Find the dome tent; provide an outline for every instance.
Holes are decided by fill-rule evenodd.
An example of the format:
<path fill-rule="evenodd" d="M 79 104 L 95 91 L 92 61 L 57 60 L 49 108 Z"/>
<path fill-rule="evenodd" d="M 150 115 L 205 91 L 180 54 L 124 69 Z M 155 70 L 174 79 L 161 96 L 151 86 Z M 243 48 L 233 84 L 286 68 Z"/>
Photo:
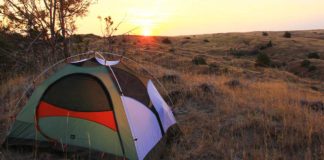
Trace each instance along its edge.
<path fill-rule="evenodd" d="M 158 91 L 152 80 L 138 75 L 122 61 L 106 61 L 101 54 L 99 59 L 96 55 L 92 58 L 75 61 L 67 64 L 61 69 L 57 71 L 37 87 L 20 113 L 16 116 L 16 120 L 10 130 L 5 142 L 6 146 L 13 146 L 26 145 L 42 147 L 54 147 L 66 152 L 73 151 L 86 151 L 101 155 L 102 158 L 117 157 L 131 159 L 143 159 L 148 157 L 156 151 L 164 142 L 171 129 L 176 125 L 176 121 L 171 110 Z"/>

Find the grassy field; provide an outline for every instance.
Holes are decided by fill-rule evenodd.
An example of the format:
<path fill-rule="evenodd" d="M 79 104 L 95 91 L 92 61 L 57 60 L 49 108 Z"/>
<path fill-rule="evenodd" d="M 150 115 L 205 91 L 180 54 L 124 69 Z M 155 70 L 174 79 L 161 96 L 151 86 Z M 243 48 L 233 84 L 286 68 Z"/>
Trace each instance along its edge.
<path fill-rule="evenodd" d="M 291 38 L 283 37 L 284 32 L 273 32 L 227 33 L 171 37 L 150 37 L 130 36 L 123 40 L 117 36 L 114 43 L 116 52 L 126 51 L 126 56 L 138 61 L 157 77 L 166 88 L 174 104 L 173 109 L 182 133 L 181 139 L 169 145 L 162 159 L 324 159 L 324 30 L 314 30 L 312 31 L 291 31 Z M 0 138 L 3 140 L 9 126 L 13 121 L 12 117 L 21 109 L 14 107 L 27 84 L 37 73 L 29 75 L 17 75 L 2 83 L 0 90 L 0 114 L 1 130 Z M 91 50 L 107 50 L 104 44 L 104 40 L 98 37 L 84 35 L 83 42 L 77 45 L 81 53 L 84 41 Z M 15 153 L 1 149 L 0 159 L 33 159 L 33 153 Z M 268 56 L 271 62 L 268 66 L 262 67 L 256 65 L 256 60 L 259 54 L 264 54 Z M 58 159 L 57 155 L 41 153 L 40 159 Z M 310 53 L 316 53 L 320 58 L 309 58 Z"/>

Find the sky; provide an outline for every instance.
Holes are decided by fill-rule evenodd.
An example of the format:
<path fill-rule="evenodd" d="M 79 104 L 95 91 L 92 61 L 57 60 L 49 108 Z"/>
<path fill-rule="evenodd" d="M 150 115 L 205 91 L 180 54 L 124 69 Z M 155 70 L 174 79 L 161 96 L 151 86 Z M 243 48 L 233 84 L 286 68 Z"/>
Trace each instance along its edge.
<path fill-rule="evenodd" d="M 130 34 L 147 35 L 162 35 L 171 36 L 215 33 L 232 32 L 265 31 L 275 31 L 317 29 L 324 29 L 324 0 L 98 0 L 90 6 L 88 15 L 77 20 L 78 33 L 83 34 L 91 33 L 101 35 L 105 25 L 100 23 L 98 16 L 104 17 L 111 16 L 115 24 L 122 22 L 115 34 L 123 34 L 135 28 Z"/>

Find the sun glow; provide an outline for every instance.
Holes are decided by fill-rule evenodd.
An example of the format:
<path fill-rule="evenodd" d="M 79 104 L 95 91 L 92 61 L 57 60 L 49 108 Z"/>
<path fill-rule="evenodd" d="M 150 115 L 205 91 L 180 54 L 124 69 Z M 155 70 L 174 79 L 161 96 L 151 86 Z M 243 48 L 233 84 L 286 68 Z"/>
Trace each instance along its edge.
<path fill-rule="evenodd" d="M 323 18 L 324 14 L 323 10 L 324 0 L 265 0 L 261 1 L 255 0 L 247 0 L 243 1 L 231 0 L 226 1 L 220 0 L 207 0 L 203 1 L 193 0 L 138 0 L 134 1 L 126 0 L 114 1 L 102 0 L 90 6 L 88 16 L 78 19 L 77 24 L 77 33 L 93 33 L 101 35 L 101 29 L 97 17 L 111 16 L 116 23 L 123 22 L 119 27 L 115 34 L 123 34 L 131 29 L 133 31 L 129 34 L 146 35 L 187 35 L 223 32 L 261 31 L 276 30 L 288 30 L 311 29 L 323 28 L 324 24 Z"/>
<path fill-rule="evenodd" d="M 138 30 L 139 34 L 140 34 L 144 36 L 148 36 L 152 35 L 153 20 L 146 18 L 142 18 L 144 19 L 138 19 L 133 21 L 132 23 L 138 27 L 139 28 L 139 32 Z"/>
<path fill-rule="evenodd" d="M 142 31 L 142 35 L 145 36 L 150 36 L 151 34 L 151 29 L 149 28 L 144 28 Z"/>

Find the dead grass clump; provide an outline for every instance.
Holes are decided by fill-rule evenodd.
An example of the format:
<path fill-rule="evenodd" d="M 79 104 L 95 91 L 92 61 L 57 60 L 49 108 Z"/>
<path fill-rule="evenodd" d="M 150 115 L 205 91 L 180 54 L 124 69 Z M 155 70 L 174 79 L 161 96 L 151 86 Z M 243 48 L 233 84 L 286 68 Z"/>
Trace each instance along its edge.
<path fill-rule="evenodd" d="M 174 105 L 174 107 L 179 108 L 177 107 L 182 107 L 187 103 L 188 99 L 190 99 L 194 96 L 189 90 L 185 89 L 181 88 L 183 89 L 176 90 L 172 90 L 174 91 L 169 92 L 169 97 L 171 98 L 172 102 Z"/>
<path fill-rule="evenodd" d="M 211 94 L 215 93 L 216 90 L 214 86 L 210 84 L 204 83 L 198 86 L 198 87 L 203 93 L 207 94 Z"/>
<path fill-rule="evenodd" d="M 164 75 L 161 77 L 157 79 L 168 82 L 176 83 L 180 82 L 181 79 L 180 79 L 179 75 L 171 74 L 166 74 L 168 75 Z"/>
<path fill-rule="evenodd" d="M 231 88 L 236 88 L 242 86 L 241 82 L 237 79 L 233 79 L 228 81 L 224 84 L 230 87 Z"/>

